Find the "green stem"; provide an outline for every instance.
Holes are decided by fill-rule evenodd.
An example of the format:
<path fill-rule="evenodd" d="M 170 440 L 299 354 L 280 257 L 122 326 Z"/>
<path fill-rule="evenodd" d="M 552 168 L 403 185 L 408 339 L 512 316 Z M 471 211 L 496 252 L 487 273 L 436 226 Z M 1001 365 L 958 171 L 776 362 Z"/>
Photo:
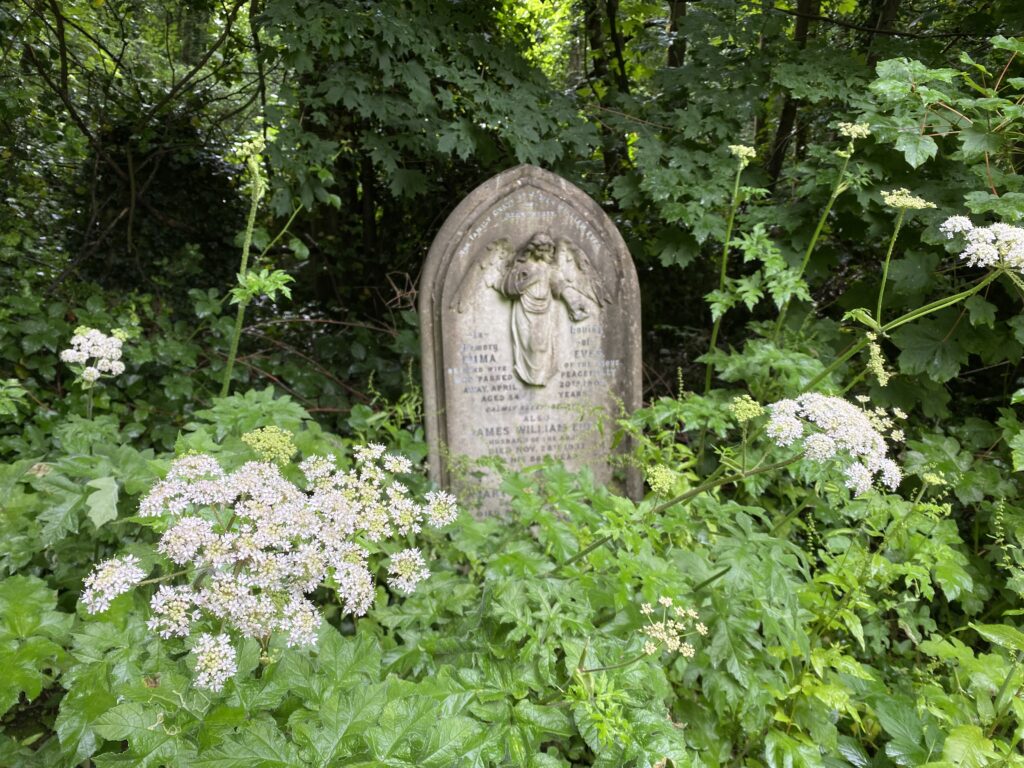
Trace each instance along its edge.
<path fill-rule="evenodd" d="M 851 156 L 847 155 L 840 170 L 828 201 L 818 221 L 804 255 L 797 276 L 797 280 L 802 277 L 809 263 L 810 258 L 829 215 L 836 201 L 844 189 L 843 184 L 844 177 Z M 791 299 L 787 299 L 781 309 L 773 331 L 772 341 L 776 340 L 781 330 Z"/>
<path fill-rule="evenodd" d="M 745 165 L 741 162 L 736 172 L 726 231 L 720 261 L 720 271 L 718 287 L 719 292 L 724 291 L 727 274 L 728 253 L 736 214 L 739 206 L 739 200 L 740 178 Z M 724 311 L 714 320 L 709 346 L 709 354 L 717 349 L 717 340 Z M 704 392 L 705 396 L 709 391 L 711 386 L 712 372 L 712 363 L 708 362 L 706 369 Z"/>
<path fill-rule="evenodd" d="M 994 270 L 972 287 L 961 292 L 935 301 L 911 311 L 881 326 L 881 332 L 885 334 L 905 324 L 937 311 L 950 307 L 970 297 L 995 280 L 1002 272 Z M 811 390 L 869 343 L 869 339 L 865 338 L 853 343 L 825 369 L 815 377 L 802 389 L 806 392 Z"/>
<path fill-rule="evenodd" d="M 1001 721 L 1003 715 L 1012 700 L 1012 696 L 1004 703 L 1000 702 L 1007 691 L 1024 654 L 1018 653 L 1015 657 L 1006 677 L 993 701 L 993 705 L 995 709 L 995 716 L 990 730 L 988 736 L 992 737 Z"/>
<path fill-rule="evenodd" d="M 891 257 L 905 215 L 906 209 L 900 207 L 895 227 L 894 232 L 890 240 L 884 263 L 882 278 L 878 296 L 875 320 L 881 327 L 882 323 L 882 311 L 884 294 Z"/>
<path fill-rule="evenodd" d="M 616 664 L 584 669 L 579 669 L 578 672 L 584 674 L 589 674 L 603 671 L 607 671 L 622 668 L 633 664 L 641 660 L 647 656 L 647 654 L 642 654 L 627 661 Z"/>
<path fill-rule="evenodd" d="M 138 586 L 157 583 L 185 574 L 188 571 L 182 570 L 176 572 L 170 573 L 159 577 L 155 577 L 138 582 Z"/>
<path fill-rule="evenodd" d="M 258 206 L 263 193 L 263 186 L 258 167 L 250 163 L 251 183 L 251 197 L 250 208 L 243 243 L 241 261 L 239 271 L 239 282 L 243 279 L 246 273 Z M 225 397 L 229 394 L 232 371 L 237 354 L 244 318 L 248 300 L 244 299 L 239 301 L 237 313 L 221 387 L 220 396 Z"/>
<path fill-rule="evenodd" d="M 698 486 L 655 507 L 650 511 L 650 515 L 659 515 L 672 507 L 686 503 L 703 493 L 723 485 L 740 481 L 746 478 L 791 465 L 801 458 L 803 454 L 798 454 L 790 458 L 758 467 L 745 471 L 706 481 Z M 557 567 L 553 573 L 557 573 L 579 561 L 595 550 L 611 541 L 613 537 L 609 534 L 599 538 Z"/>

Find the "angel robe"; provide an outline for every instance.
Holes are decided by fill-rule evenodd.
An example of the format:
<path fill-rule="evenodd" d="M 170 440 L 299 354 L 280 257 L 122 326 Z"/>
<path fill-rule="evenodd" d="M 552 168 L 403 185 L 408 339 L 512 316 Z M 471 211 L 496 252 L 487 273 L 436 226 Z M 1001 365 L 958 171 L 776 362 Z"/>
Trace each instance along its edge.
<path fill-rule="evenodd" d="M 503 282 L 502 292 L 513 298 L 511 325 L 513 344 L 514 371 L 524 383 L 535 386 L 544 386 L 556 372 L 558 364 L 555 345 L 557 318 L 555 311 L 555 299 L 560 299 L 562 279 L 557 267 L 542 259 L 525 259 L 514 262 Z"/>

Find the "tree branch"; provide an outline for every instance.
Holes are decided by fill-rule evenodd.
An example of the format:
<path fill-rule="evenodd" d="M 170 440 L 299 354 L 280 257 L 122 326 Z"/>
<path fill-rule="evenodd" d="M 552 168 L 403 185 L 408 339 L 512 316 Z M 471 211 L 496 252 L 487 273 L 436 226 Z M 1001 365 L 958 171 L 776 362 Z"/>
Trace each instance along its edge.
<path fill-rule="evenodd" d="M 236 16 L 245 3 L 245 0 L 238 0 L 230 11 L 225 23 L 224 30 L 214 43 L 191 69 L 176 83 L 172 86 L 168 92 L 147 114 L 147 120 L 155 116 L 174 99 L 183 88 L 193 79 L 225 41 L 231 32 Z"/>

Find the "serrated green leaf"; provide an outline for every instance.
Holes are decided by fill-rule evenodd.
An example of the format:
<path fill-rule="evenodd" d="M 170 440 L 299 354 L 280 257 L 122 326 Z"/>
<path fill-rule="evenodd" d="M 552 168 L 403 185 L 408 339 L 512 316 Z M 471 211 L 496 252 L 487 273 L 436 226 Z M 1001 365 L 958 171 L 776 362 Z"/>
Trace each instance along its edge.
<path fill-rule="evenodd" d="M 117 506 L 119 487 L 117 481 L 111 477 L 101 477 L 85 483 L 88 487 L 96 489 L 86 497 L 87 515 L 98 530 L 105 523 L 117 519 Z"/>
<path fill-rule="evenodd" d="M 895 142 L 895 148 L 903 153 L 906 160 L 912 167 L 917 168 L 928 160 L 936 156 L 938 149 L 936 142 L 930 136 L 913 133 L 901 133 Z"/>
<path fill-rule="evenodd" d="M 991 741 L 984 734 L 980 727 L 973 725 L 958 725 L 950 730 L 946 738 L 943 748 L 943 758 L 959 768 L 982 768 L 989 765 L 998 755 Z"/>
<path fill-rule="evenodd" d="M 954 338 L 950 338 L 951 323 L 940 319 L 925 319 L 898 329 L 892 334 L 893 340 L 900 349 L 899 364 L 901 371 L 910 374 L 925 374 L 934 381 L 942 383 L 954 378 L 969 358 L 969 353 Z"/>

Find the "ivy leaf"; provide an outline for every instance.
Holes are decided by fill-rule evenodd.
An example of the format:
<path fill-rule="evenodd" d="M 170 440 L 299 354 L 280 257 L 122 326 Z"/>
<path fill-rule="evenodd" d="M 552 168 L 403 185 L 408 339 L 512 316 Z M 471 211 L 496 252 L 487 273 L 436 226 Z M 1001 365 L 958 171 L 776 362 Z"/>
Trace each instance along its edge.
<path fill-rule="evenodd" d="M 938 149 L 936 142 L 929 136 L 913 133 L 901 133 L 895 142 L 895 148 L 903 153 L 906 160 L 912 167 L 917 168 L 929 159 L 935 157 Z"/>
<path fill-rule="evenodd" d="M 109 477 L 103 477 L 89 481 L 86 485 L 95 489 L 86 499 L 86 504 L 88 508 L 88 516 L 98 530 L 105 523 L 117 519 L 118 485 L 116 479 Z"/>

